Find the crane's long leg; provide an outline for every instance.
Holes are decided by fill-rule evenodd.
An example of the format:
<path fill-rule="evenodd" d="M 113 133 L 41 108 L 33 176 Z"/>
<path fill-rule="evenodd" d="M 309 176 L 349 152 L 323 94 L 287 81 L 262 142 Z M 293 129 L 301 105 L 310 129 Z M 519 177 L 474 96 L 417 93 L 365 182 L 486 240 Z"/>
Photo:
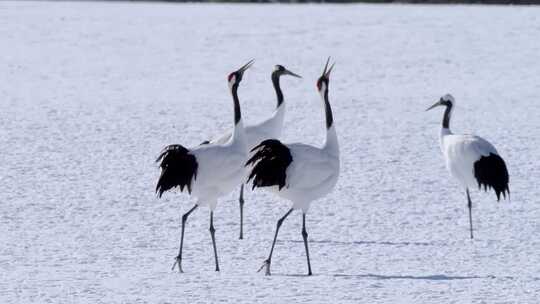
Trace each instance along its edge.
<path fill-rule="evenodd" d="M 308 234 L 307 232 L 305 222 L 306 224 L 306 215 L 304 212 L 302 215 L 302 235 L 305 247 L 307 260 L 308 268 L 308 275 L 312 275 L 309 252 L 308 243 Z"/>
<path fill-rule="evenodd" d="M 179 272 L 181 273 L 183 272 L 182 265 L 182 257 L 183 245 L 184 237 L 185 225 L 188 217 L 198 206 L 199 205 L 195 205 L 194 207 L 187 212 L 182 216 L 181 237 L 180 244 L 179 253 L 177 257 L 176 258 L 171 270 L 174 270 L 175 267 L 178 263 Z"/>
<path fill-rule="evenodd" d="M 468 202 L 469 217 L 470 227 L 470 238 L 473 239 L 473 231 L 472 214 L 472 203 L 469 192 L 469 190 L 467 187 L 466 191 Z"/>
<path fill-rule="evenodd" d="M 243 216 L 244 198 L 244 186 L 242 183 L 240 190 L 239 202 L 240 212 L 240 234 L 239 239 L 243 239 Z"/>
<path fill-rule="evenodd" d="M 270 270 L 271 260 L 273 252 L 277 238 L 279 230 L 283 222 L 289 215 L 293 210 L 292 207 L 284 216 L 277 221 L 277 225 L 275 234 L 270 252 L 268 259 L 267 259 L 258 271 L 261 271 L 266 266 L 266 270 L 265 274 L 267 275 L 271 275 Z"/>
<path fill-rule="evenodd" d="M 210 216 L 210 225 L 209 230 L 211 235 L 213 246 L 215 258 L 215 263 L 216 267 L 215 271 L 220 271 L 218 259 L 217 249 L 215 239 L 215 229 L 213 223 L 213 211 L 211 211 Z"/>

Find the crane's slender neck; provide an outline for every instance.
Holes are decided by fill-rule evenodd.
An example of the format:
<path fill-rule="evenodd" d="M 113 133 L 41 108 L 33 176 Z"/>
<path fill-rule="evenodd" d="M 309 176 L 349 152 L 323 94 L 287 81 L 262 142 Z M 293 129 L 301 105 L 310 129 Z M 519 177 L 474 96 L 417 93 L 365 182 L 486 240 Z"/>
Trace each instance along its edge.
<path fill-rule="evenodd" d="M 279 108 L 282 104 L 284 102 L 284 98 L 280 85 L 280 76 L 277 72 L 273 72 L 271 78 L 272 78 L 272 82 L 276 93 L 277 99 L 277 103 L 276 108 Z"/>
<path fill-rule="evenodd" d="M 331 107 L 329 102 L 328 95 L 328 89 L 326 89 L 323 96 L 324 105 L 325 105 L 326 125 L 327 129 L 330 129 L 333 125 L 333 115 Z"/>
<path fill-rule="evenodd" d="M 231 94 L 233 98 L 234 106 L 234 128 L 233 135 L 230 140 L 230 143 L 238 145 L 244 149 L 246 144 L 245 139 L 245 134 L 244 127 L 242 119 L 241 114 L 240 104 L 238 96 L 238 90 L 239 84 L 235 84 L 231 86 Z"/>
<path fill-rule="evenodd" d="M 337 135 L 333 119 L 333 115 L 329 100 L 327 87 L 323 95 L 323 100 L 325 109 L 326 123 L 326 130 L 327 128 L 326 136 L 326 140 L 324 145 L 324 149 L 327 149 L 331 153 L 339 157 L 339 147 Z"/>
<path fill-rule="evenodd" d="M 238 89 L 239 85 L 238 84 L 234 84 L 233 86 L 232 84 L 231 93 L 233 98 L 234 106 L 234 123 L 235 125 L 242 121 L 241 113 L 240 104 L 238 96 Z"/>
<path fill-rule="evenodd" d="M 450 129 L 450 121 L 453 108 L 453 104 L 451 103 L 447 103 L 442 122 L 442 128 L 446 129 Z"/>
<path fill-rule="evenodd" d="M 447 135 L 451 135 L 452 133 L 450 129 L 450 121 L 453 108 L 453 104 L 449 102 L 445 104 L 446 108 L 443 117 L 442 123 L 442 127 L 440 131 L 440 144 L 441 150 L 444 155 L 445 151 L 445 138 Z"/>

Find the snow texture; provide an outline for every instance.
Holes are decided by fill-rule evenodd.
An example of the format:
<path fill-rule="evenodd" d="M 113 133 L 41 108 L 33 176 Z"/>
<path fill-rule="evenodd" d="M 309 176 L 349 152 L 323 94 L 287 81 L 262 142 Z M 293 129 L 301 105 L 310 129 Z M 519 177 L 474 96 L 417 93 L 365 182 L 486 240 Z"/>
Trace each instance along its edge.
<path fill-rule="evenodd" d="M 540 197 L 538 157 L 540 153 L 540 7 L 380 5 L 236 5 L 59 2 L 0 2 L 0 205 L 0 303 L 537 303 L 540 296 Z M 245 75 L 239 93 L 247 123 L 263 120 L 276 106 L 270 75 L 275 64 L 281 64 L 302 75 L 303 79 L 281 79 L 287 105 L 283 140 L 321 145 L 324 137 L 324 114 L 315 83 L 329 54 L 336 61 L 329 92 L 341 149 L 341 176 L 332 194 L 313 203 L 307 219 L 314 276 L 308 277 L 301 232 L 301 215 L 294 211 L 282 227 L 273 258 L 271 278 L 256 272 L 268 254 L 277 220 L 290 205 L 263 191 L 246 193 L 245 241 L 238 240 L 238 191 L 220 199 L 214 218 L 222 272 L 214 272 L 208 208 L 199 208 L 190 217 L 186 228 L 184 275 L 170 270 L 179 245 L 180 218 L 194 203 L 186 194 L 171 193 L 158 200 L 153 190 L 160 172 L 154 160 L 164 145 L 178 143 L 191 147 L 230 129 L 233 122 L 233 107 L 226 83 L 227 75 L 253 57 L 257 62 Z M 456 133 L 473 132 L 492 142 L 508 163 L 512 200 L 497 203 L 494 193 L 472 192 L 476 240 L 469 240 L 466 195 L 446 171 L 437 141 L 443 111 L 423 111 L 446 93 L 453 93 L 458 103 L 451 126 Z"/>

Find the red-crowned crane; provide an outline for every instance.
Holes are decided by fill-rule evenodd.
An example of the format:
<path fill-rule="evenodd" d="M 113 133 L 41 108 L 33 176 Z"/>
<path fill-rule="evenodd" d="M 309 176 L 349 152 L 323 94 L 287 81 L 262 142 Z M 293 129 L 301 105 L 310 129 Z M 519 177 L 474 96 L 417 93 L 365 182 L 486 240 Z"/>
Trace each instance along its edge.
<path fill-rule="evenodd" d="M 306 228 L 306 214 L 309 209 L 311 202 L 324 196 L 332 191 L 337 182 L 340 169 L 340 160 L 338 140 L 328 95 L 329 77 L 333 67 L 328 68 L 329 57 L 321 77 L 317 80 L 317 88 L 322 100 L 326 116 L 326 140 L 321 148 L 299 143 L 285 144 L 276 139 L 267 139 L 252 149 L 253 155 L 246 164 L 252 168 L 248 178 L 252 183 L 252 188 L 263 187 L 292 202 L 292 207 L 278 220 L 270 254 L 259 271 L 266 267 L 266 275 L 271 275 L 270 270 L 272 255 L 280 227 L 284 221 L 294 209 L 302 209 L 302 235 L 305 247 L 308 269 L 308 275 L 312 275 L 308 244 L 308 234 Z"/>
<path fill-rule="evenodd" d="M 233 99 L 234 109 L 234 128 L 231 136 L 225 143 L 217 144 L 205 143 L 194 148 L 188 149 L 180 145 L 170 145 L 165 148 L 156 161 L 160 163 L 161 173 L 156 188 L 159 198 L 164 192 L 179 186 L 181 192 L 185 189 L 193 196 L 197 198 L 196 205 L 182 216 L 181 236 L 179 252 L 172 269 L 178 264 L 179 271 L 183 273 L 182 264 L 182 255 L 185 225 L 189 215 L 199 206 L 210 206 L 210 231 L 215 257 L 215 270 L 220 271 L 215 238 L 215 229 L 213 223 L 213 216 L 217 203 L 218 198 L 229 193 L 242 182 L 245 170 L 243 166 L 247 155 L 246 139 L 241 114 L 240 104 L 238 96 L 238 88 L 244 72 L 253 64 L 252 60 L 228 76 L 228 84 Z"/>
<path fill-rule="evenodd" d="M 281 65 L 276 65 L 271 75 L 271 79 L 274 87 L 277 99 L 277 105 L 271 117 L 259 123 L 246 126 L 245 129 L 248 150 L 252 148 L 266 139 L 275 138 L 279 138 L 281 135 L 285 113 L 285 102 L 283 93 L 280 84 L 280 76 L 289 75 L 294 77 L 301 78 L 301 76 L 290 71 Z M 239 203 L 240 211 L 240 230 L 239 239 L 243 239 L 243 227 L 244 193 L 244 184 L 242 183 L 240 187 Z M 224 143 L 229 139 L 231 135 L 229 132 L 211 142 L 216 143 Z"/>
<path fill-rule="evenodd" d="M 451 175 L 465 188 L 468 204 L 470 228 L 470 238 L 473 239 L 472 208 L 472 202 L 470 197 L 469 188 L 475 187 L 487 189 L 493 189 L 499 202 L 501 195 L 505 198 L 510 195 L 509 184 L 509 177 L 506 164 L 493 145 L 483 138 L 474 135 L 464 134 L 453 134 L 450 129 L 450 121 L 453 110 L 455 106 L 455 101 L 452 95 L 448 94 L 440 98 L 440 100 L 426 110 L 427 111 L 439 106 L 445 107 L 440 134 L 440 146 L 445 160 L 446 166 Z"/>

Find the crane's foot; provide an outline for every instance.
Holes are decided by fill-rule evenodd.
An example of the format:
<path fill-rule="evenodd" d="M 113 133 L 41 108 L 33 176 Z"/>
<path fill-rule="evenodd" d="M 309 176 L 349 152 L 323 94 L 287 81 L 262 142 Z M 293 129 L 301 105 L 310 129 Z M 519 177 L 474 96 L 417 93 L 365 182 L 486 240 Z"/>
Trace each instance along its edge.
<path fill-rule="evenodd" d="M 181 262 L 182 260 L 180 256 L 177 256 L 175 259 L 175 261 L 171 269 L 173 272 L 176 266 L 177 264 L 178 266 L 179 273 L 183 273 L 182 265 Z"/>
<path fill-rule="evenodd" d="M 271 261 L 267 259 L 267 260 L 264 261 L 263 265 L 259 268 L 258 272 L 260 272 L 264 267 L 265 269 L 265 275 L 270 276 L 271 274 L 270 269 Z"/>

